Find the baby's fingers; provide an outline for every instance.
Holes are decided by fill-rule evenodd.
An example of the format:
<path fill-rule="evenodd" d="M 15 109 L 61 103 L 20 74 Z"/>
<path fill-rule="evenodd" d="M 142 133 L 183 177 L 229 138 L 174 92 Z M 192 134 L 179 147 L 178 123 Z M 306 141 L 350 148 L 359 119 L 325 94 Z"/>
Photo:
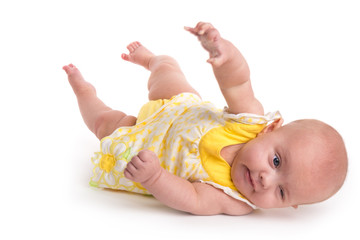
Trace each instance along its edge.
<path fill-rule="evenodd" d="M 138 158 L 140 157 L 136 155 L 136 156 L 133 157 L 129 163 L 131 167 L 132 164 L 136 170 L 140 170 L 144 168 L 144 161 L 141 160 L 143 159 Z"/>
<path fill-rule="evenodd" d="M 194 27 L 196 28 L 186 27 L 185 26 L 185 30 L 186 30 L 198 36 L 203 34 L 210 29 L 215 28 L 209 23 L 200 22 Z"/>
<path fill-rule="evenodd" d="M 137 170 L 137 169 L 132 162 L 129 162 L 126 167 L 124 171 L 124 173 L 125 177 L 130 178 L 128 179 L 134 180 L 136 176 Z"/>
<path fill-rule="evenodd" d="M 214 28 L 212 25 L 212 24 L 209 23 L 199 22 L 195 28 L 198 34 L 201 35 L 205 34 L 208 30 Z"/>
<path fill-rule="evenodd" d="M 197 34 L 194 28 L 189 27 L 185 26 L 184 29 L 189 32 L 195 35 L 197 35 Z"/>
<path fill-rule="evenodd" d="M 124 176 L 129 179 L 133 181 L 135 180 L 134 177 L 133 173 L 132 172 L 129 167 L 129 164 L 128 164 L 124 171 Z"/>
<path fill-rule="evenodd" d="M 143 168 L 143 161 L 140 160 L 138 156 L 134 156 L 129 163 L 128 163 L 124 172 L 125 177 L 129 178 L 131 180 L 136 180 L 140 172 Z"/>

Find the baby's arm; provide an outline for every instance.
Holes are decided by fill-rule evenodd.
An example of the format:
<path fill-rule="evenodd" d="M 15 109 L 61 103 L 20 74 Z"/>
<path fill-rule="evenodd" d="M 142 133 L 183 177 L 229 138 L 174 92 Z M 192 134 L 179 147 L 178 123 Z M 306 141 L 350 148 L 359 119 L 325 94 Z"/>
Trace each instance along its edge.
<path fill-rule="evenodd" d="M 251 113 L 263 115 L 264 111 L 262 105 L 255 97 L 252 88 L 250 78 L 250 73 L 248 65 L 246 61 L 238 49 L 230 42 L 222 38 L 217 30 L 209 23 L 205 23 L 199 22 L 195 28 L 186 27 L 185 29 L 197 36 L 203 46 L 209 53 L 210 57 L 208 62 L 212 64 L 213 70 L 221 90 L 228 105 L 228 109 L 230 113 Z"/>
<path fill-rule="evenodd" d="M 231 215 L 243 215 L 251 212 L 252 208 L 246 204 L 230 197 L 223 192 L 207 184 L 197 182 L 193 183 L 172 174 L 162 168 L 156 155 L 152 152 L 147 150 L 143 150 L 136 156 L 129 163 L 124 173 L 126 177 L 135 182 L 139 182 L 156 198 L 163 203 L 172 208 L 198 215 L 208 215 L 225 213 Z"/>

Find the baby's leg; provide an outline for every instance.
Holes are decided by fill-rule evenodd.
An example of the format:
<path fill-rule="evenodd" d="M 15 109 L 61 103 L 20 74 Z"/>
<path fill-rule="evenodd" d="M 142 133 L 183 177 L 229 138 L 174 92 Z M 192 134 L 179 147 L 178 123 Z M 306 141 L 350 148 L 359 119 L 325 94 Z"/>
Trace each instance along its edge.
<path fill-rule="evenodd" d="M 68 76 L 69 82 L 72 87 L 77 98 L 81 114 L 85 123 L 92 132 L 100 139 L 111 134 L 115 130 L 119 127 L 124 126 L 130 126 L 135 125 L 136 121 L 135 117 L 126 115 L 126 114 L 120 111 L 113 110 L 104 104 L 96 95 L 96 91 L 94 87 L 89 83 L 85 81 L 80 72 L 74 65 L 70 64 L 71 65 L 64 66 L 63 68 L 66 72 Z"/>
<path fill-rule="evenodd" d="M 151 71 L 150 77 L 148 81 L 149 97 L 150 100 L 165 99 L 169 99 L 173 96 L 184 92 L 188 92 L 196 94 L 200 96 L 197 92 L 187 81 L 179 66 L 176 61 L 172 58 L 168 56 L 161 55 L 157 56 L 152 53 L 138 42 L 134 42 L 128 45 L 129 54 L 122 54 L 122 59 L 138 64 Z"/>

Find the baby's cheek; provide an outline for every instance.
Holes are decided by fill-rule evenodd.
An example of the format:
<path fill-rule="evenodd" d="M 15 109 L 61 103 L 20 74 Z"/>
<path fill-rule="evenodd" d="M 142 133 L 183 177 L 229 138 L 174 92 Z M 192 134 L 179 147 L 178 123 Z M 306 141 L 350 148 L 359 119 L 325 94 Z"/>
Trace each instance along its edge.
<path fill-rule="evenodd" d="M 266 209 L 275 208 L 276 208 L 278 204 L 277 203 L 275 198 L 269 194 L 259 193 L 257 193 L 252 196 L 252 200 L 251 197 L 249 200 L 255 205 L 260 208 Z"/>

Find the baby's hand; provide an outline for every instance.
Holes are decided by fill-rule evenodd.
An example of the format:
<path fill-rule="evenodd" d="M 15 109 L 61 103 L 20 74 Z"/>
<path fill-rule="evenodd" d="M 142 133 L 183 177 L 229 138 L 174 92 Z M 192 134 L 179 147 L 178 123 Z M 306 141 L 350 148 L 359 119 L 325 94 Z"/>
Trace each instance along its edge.
<path fill-rule="evenodd" d="M 218 42 L 221 38 L 220 34 L 217 29 L 216 29 L 209 23 L 199 22 L 196 26 L 195 28 L 187 27 L 185 27 L 185 31 L 186 30 L 198 37 L 198 38 L 202 45 L 209 53 L 210 57 L 207 61 L 212 64 L 217 63 L 215 64 L 220 64 L 223 62 L 222 55 L 222 49 L 221 43 Z"/>
<path fill-rule="evenodd" d="M 159 160 L 155 153 L 149 150 L 143 150 L 138 153 L 138 155 L 134 156 L 128 164 L 124 172 L 125 177 L 135 182 L 143 183 L 147 184 L 151 184 L 160 176 L 162 168 L 161 168 Z"/>

